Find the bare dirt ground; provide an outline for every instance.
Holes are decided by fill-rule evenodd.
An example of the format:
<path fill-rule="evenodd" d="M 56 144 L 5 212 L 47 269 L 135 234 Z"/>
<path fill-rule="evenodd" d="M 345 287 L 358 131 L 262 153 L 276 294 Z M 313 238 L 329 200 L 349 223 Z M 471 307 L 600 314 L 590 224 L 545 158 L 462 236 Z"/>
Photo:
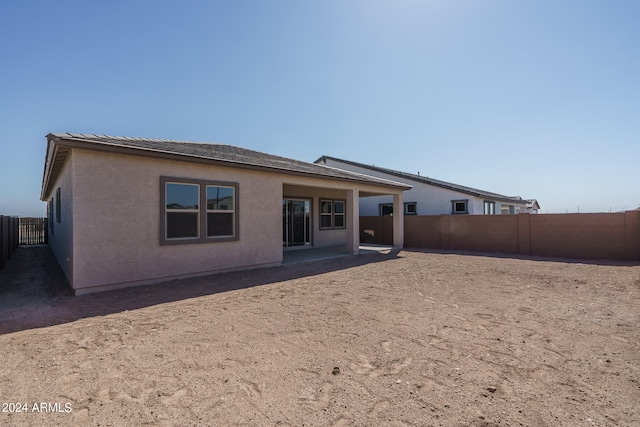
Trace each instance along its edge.
<path fill-rule="evenodd" d="M 246 272 L 232 273 L 81 297 L 71 297 L 47 247 L 20 249 L 8 268 L 0 274 L 0 401 L 8 412 L 0 412 L 0 425 L 195 426 L 640 426 L 640 265 L 634 264 L 585 263 L 403 250 L 387 254 L 363 255 Z M 25 404 L 27 412 L 16 412 L 16 403 Z M 42 403 L 48 412 L 34 411 Z"/>

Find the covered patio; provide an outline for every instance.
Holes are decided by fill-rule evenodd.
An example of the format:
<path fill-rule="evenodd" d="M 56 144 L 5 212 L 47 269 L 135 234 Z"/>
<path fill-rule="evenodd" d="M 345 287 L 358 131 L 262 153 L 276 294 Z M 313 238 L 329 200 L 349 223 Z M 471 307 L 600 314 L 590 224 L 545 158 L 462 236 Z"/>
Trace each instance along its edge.
<path fill-rule="evenodd" d="M 284 251 L 282 265 L 288 265 L 306 262 L 316 261 L 352 255 L 366 255 L 378 253 L 389 254 L 394 248 L 393 246 L 385 245 L 360 245 L 357 253 L 355 254 L 347 249 L 344 245 L 339 245 L 337 246 L 322 247 L 314 248 L 310 248 L 302 250 L 288 251 Z"/>
<path fill-rule="evenodd" d="M 392 195 L 395 209 L 398 214 L 393 217 L 392 225 L 393 231 L 393 240 L 385 243 L 392 243 L 394 248 L 402 248 L 404 243 L 403 192 L 408 187 L 395 183 L 383 186 L 370 184 L 334 181 L 329 184 L 324 181 L 314 180 L 304 177 L 295 177 L 283 183 L 282 194 L 283 264 L 298 259 L 333 257 L 339 254 L 361 254 L 359 205 L 361 198 L 383 195 Z"/>

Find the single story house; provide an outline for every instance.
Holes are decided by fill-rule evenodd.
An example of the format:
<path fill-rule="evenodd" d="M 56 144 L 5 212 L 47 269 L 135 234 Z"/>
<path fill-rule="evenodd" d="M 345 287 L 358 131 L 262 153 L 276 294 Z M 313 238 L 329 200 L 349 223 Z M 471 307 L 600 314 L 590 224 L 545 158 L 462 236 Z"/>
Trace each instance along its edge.
<path fill-rule="evenodd" d="M 360 216 L 383 216 L 398 213 L 406 215 L 426 215 L 459 214 L 481 215 L 486 214 L 512 214 L 533 212 L 533 208 L 539 209 L 537 201 L 529 207 L 528 202 L 520 197 L 507 196 L 447 182 L 419 175 L 350 161 L 328 156 L 322 156 L 314 163 L 343 170 L 401 182 L 413 187 L 406 191 L 404 197 L 403 210 L 399 211 L 390 198 L 385 196 L 368 198 L 360 200 Z"/>
<path fill-rule="evenodd" d="M 359 199 L 388 195 L 400 212 L 403 205 L 403 193 L 410 185 L 227 145 L 164 140 L 66 133 L 49 134 L 40 200 L 48 202 L 50 246 L 75 293 L 82 294 L 225 271 L 281 265 L 284 252 L 292 249 L 342 245 L 348 253 L 359 253 Z M 394 222 L 395 247 L 403 247 L 403 222 L 401 214 Z"/>

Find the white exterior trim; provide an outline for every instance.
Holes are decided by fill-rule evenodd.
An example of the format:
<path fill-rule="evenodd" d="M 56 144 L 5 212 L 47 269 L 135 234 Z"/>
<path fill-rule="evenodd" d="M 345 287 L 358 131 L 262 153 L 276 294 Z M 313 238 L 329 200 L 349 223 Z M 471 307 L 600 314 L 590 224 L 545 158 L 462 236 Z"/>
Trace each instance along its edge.
<path fill-rule="evenodd" d="M 416 215 L 431 215 L 452 214 L 452 201 L 468 199 L 468 215 L 484 215 L 484 200 L 495 201 L 495 213 L 500 215 L 503 207 L 514 206 L 514 213 L 526 213 L 526 200 L 508 202 L 488 197 L 477 196 L 463 192 L 441 187 L 363 167 L 358 166 L 331 158 L 322 158 L 321 164 L 332 167 L 384 179 L 389 179 L 413 186 L 410 190 L 405 191 L 403 197 L 405 202 L 416 202 Z M 374 196 L 360 199 L 360 216 L 380 216 L 380 204 L 394 204 L 393 196 Z M 398 207 L 394 207 L 394 216 L 398 211 Z M 404 207 L 400 204 L 400 211 L 404 212 Z"/>

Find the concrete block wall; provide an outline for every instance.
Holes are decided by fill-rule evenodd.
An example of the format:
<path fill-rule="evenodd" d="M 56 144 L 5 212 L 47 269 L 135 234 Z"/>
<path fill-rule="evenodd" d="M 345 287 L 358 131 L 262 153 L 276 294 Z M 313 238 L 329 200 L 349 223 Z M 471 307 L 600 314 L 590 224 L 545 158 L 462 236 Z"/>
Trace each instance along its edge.
<path fill-rule="evenodd" d="M 19 237 L 18 229 L 19 225 L 19 221 L 18 217 L 0 215 L 0 270 L 4 266 L 11 257 L 12 253 L 18 248 Z"/>
<path fill-rule="evenodd" d="M 482 216 L 459 215 L 419 216 L 405 216 L 405 246 L 409 247 L 454 250 L 464 250 L 581 259 L 640 260 L 640 211 L 629 211 L 624 213 L 569 214 L 529 214 Z"/>
<path fill-rule="evenodd" d="M 626 214 L 622 213 L 600 214 L 558 214 L 536 215 L 530 216 L 530 255 L 561 257 L 579 259 L 627 259 L 626 248 L 626 231 L 625 220 Z"/>
<path fill-rule="evenodd" d="M 448 233 L 449 237 L 449 247 L 463 250 L 489 252 L 514 253 L 519 253 L 518 242 L 518 217 L 515 215 L 490 215 L 476 216 L 467 215 L 463 216 L 450 216 Z"/>
<path fill-rule="evenodd" d="M 441 248 L 441 222 L 444 215 L 430 216 L 411 216 L 405 215 L 405 247 Z"/>
<path fill-rule="evenodd" d="M 359 218 L 360 222 L 360 243 L 363 244 L 373 243 L 374 244 L 393 245 L 393 217 L 389 216 L 362 216 Z"/>
<path fill-rule="evenodd" d="M 628 259 L 636 260 L 640 260 L 640 209 L 637 210 L 625 212 L 625 225 L 626 253 Z"/>

